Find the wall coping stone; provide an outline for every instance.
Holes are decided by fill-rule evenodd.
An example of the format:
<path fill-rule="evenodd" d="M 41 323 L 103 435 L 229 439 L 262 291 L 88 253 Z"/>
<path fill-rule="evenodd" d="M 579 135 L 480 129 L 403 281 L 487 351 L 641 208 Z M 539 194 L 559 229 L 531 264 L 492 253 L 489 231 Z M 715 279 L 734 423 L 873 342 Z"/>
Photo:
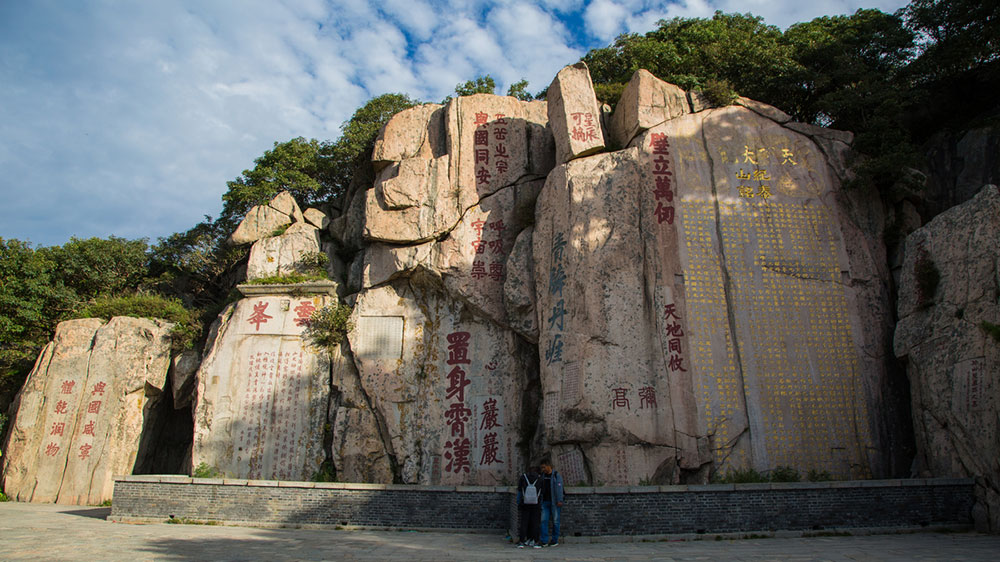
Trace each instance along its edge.
<path fill-rule="evenodd" d="M 223 484 L 229 486 L 247 486 L 250 480 L 244 479 L 233 479 L 223 478 Z"/>
<path fill-rule="evenodd" d="M 825 533 L 841 529 L 868 527 L 889 533 L 897 526 L 911 530 L 942 524 L 968 528 L 975 479 L 969 478 L 945 478 L 937 479 L 892 479 L 875 481 L 759 483 L 658 486 L 566 487 L 573 508 L 564 513 L 563 529 L 583 541 L 635 540 L 639 537 L 713 536 L 747 532 L 804 536 L 816 528 Z M 205 479 L 174 475 L 131 475 L 116 478 L 116 492 L 109 520 L 125 522 L 162 521 L 169 513 L 184 518 L 262 527 L 281 526 L 354 529 L 423 529 L 444 532 L 498 532 L 516 527 L 517 510 L 513 508 L 516 486 L 435 486 L 390 484 L 293 482 L 213 478 Z M 771 519 L 754 506 L 785 506 L 807 519 L 791 519 L 780 512 Z M 864 506 L 885 500 L 887 514 L 868 514 Z M 439 502 L 449 508 L 412 517 L 425 507 Z M 733 513 L 726 506 L 729 497 L 744 508 Z M 261 518 L 247 521 L 248 510 L 261 509 Z M 814 490 L 805 498 L 795 490 Z M 246 487 L 269 488 L 264 494 Z M 449 497 L 427 497 L 441 491 Z M 642 509 L 653 509 L 643 517 Z"/>
<path fill-rule="evenodd" d="M 636 494 L 670 492 L 727 492 L 739 490 L 754 490 L 773 489 L 777 490 L 804 489 L 939 486 L 974 485 L 975 478 L 917 478 L 911 479 L 858 480 L 842 481 L 806 482 L 741 483 L 737 484 L 707 484 L 632 486 L 568 486 L 564 488 L 567 494 Z M 131 482 L 240 486 L 311 488 L 359 490 L 382 490 L 474 493 L 493 492 L 516 492 L 516 486 L 467 486 L 362 483 L 287 481 L 217 478 L 196 478 L 180 475 L 124 475 L 115 477 L 115 481 Z"/>
<path fill-rule="evenodd" d="M 277 481 L 260 480 L 256 480 L 250 479 L 252 480 L 248 480 L 246 485 L 252 487 L 277 487 Z"/>

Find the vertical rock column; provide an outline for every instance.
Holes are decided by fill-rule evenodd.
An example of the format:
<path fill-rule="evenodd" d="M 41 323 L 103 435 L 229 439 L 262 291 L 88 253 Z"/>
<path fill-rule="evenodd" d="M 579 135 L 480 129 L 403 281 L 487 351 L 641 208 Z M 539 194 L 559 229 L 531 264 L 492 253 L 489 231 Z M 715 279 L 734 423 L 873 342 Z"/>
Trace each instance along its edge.
<path fill-rule="evenodd" d="M 165 383 L 170 359 L 170 324 L 162 321 L 117 317 L 106 323 L 100 319 L 82 319 L 60 323 L 53 341 L 46 345 L 15 403 L 13 425 L 4 452 L 3 488 L 14 500 L 76 504 L 98 504 L 112 497 L 114 476 L 132 473 L 139 444 L 148 392 L 161 391 Z"/>

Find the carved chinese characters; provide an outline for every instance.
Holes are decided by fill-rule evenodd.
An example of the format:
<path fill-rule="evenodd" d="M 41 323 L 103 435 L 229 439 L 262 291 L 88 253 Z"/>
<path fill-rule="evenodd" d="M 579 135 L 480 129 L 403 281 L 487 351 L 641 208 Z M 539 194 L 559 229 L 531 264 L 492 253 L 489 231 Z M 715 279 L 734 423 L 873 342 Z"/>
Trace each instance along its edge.
<path fill-rule="evenodd" d="M 652 195 L 637 148 L 576 159 L 552 171 L 540 196 L 534 236 L 534 252 L 540 329 L 539 356 L 544 397 L 543 438 L 556 455 L 566 455 L 577 447 L 587 459 L 594 480 L 617 483 L 661 470 L 672 473 L 676 464 L 674 422 L 672 418 L 667 364 L 653 334 L 665 329 L 657 316 L 644 311 L 662 308 L 657 289 L 649 290 L 643 277 L 643 255 L 651 253 L 643 247 L 657 245 L 656 222 L 644 223 L 644 194 Z M 652 262 L 648 269 L 660 268 Z"/>
<path fill-rule="evenodd" d="M 73 320 L 60 324 L 54 340 L 44 351 L 21 393 L 8 444 L 4 449 L 4 490 L 17 500 L 77 504 L 95 504 L 111 498 L 114 476 L 131 473 L 138 449 L 147 389 L 163 389 L 169 363 L 169 324 L 145 319 L 115 318 L 106 324 L 100 319 Z"/>
<path fill-rule="evenodd" d="M 199 395 L 195 413 L 194 466 L 202 463 L 232 477 L 260 479 L 307 480 L 317 471 L 323 459 L 322 440 L 329 386 L 329 359 L 304 345 L 301 334 L 311 313 L 324 305 L 328 297 L 283 295 L 244 298 L 221 319 L 216 338 L 199 372 Z"/>
<path fill-rule="evenodd" d="M 531 371 L 529 349 L 514 334 L 485 319 L 477 319 L 426 281 L 421 284 L 400 283 L 370 289 L 361 294 L 355 309 L 360 326 L 373 314 L 401 317 L 400 347 L 402 356 L 384 357 L 367 354 L 356 356 L 361 383 L 378 416 L 382 419 L 404 482 L 430 484 L 497 484 L 505 480 L 512 481 L 521 468 L 521 454 L 516 445 L 525 376 Z M 353 348 L 365 348 L 361 329 L 348 334 Z"/>
<path fill-rule="evenodd" d="M 728 464 L 765 470 L 781 465 L 794 466 L 800 471 L 823 470 L 844 477 L 868 476 L 879 467 L 868 454 L 876 442 L 870 416 L 880 397 L 863 390 L 885 375 L 883 369 L 869 360 L 862 366 L 856 341 L 857 296 L 843 285 L 842 276 L 850 268 L 844 248 L 842 217 L 821 200 L 837 188 L 821 151 L 809 140 L 745 109 L 732 107 L 679 118 L 650 130 L 644 137 L 652 152 L 667 137 L 675 159 L 674 180 L 678 245 L 683 269 L 693 391 L 699 402 L 699 434 L 713 438 L 717 470 Z M 683 330 L 684 314 L 678 314 L 676 330 Z M 723 137 L 714 133 L 723 130 L 735 132 Z M 684 365 L 677 354 L 674 367 Z"/>
<path fill-rule="evenodd" d="M 600 109 L 597 103 L 588 69 L 585 63 L 581 62 L 562 69 L 553 80 L 547 91 L 548 117 L 556 145 L 556 162 L 561 163 L 597 152 L 604 148 L 604 137 L 600 122 Z"/>

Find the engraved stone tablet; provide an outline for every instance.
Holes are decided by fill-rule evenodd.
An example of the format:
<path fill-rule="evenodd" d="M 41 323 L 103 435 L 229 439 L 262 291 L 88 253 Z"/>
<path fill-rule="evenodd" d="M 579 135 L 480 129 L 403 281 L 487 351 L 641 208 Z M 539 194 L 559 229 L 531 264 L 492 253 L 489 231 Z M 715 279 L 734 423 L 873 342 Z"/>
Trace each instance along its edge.
<path fill-rule="evenodd" d="M 359 337 L 356 353 L 361 359 L 376 360 L 392 360 L 399 359 L 402 354 L 403 328 L 404 327 L 403 318 L 398 316 L 360 316 L 358 324 Z"/>

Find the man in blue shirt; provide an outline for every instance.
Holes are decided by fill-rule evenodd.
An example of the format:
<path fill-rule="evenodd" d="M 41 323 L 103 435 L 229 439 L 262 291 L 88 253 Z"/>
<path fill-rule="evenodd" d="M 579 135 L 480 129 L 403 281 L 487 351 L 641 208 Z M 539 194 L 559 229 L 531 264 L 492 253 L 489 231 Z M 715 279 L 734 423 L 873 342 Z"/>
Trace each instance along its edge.
<path fill-rule="evenodd" d="M 560 532 L 560 513 L 564 498 L 563 480 L 560 474 L 553 469 L 551 460 L 546 459 L 541 462 L 542 479 L 541 492 L 541 518 L 540 541 L 543 546 L 557 546 Z M 552 535 L 550 541 L 549 534 L 549 521 L 552 521 Z"/>

